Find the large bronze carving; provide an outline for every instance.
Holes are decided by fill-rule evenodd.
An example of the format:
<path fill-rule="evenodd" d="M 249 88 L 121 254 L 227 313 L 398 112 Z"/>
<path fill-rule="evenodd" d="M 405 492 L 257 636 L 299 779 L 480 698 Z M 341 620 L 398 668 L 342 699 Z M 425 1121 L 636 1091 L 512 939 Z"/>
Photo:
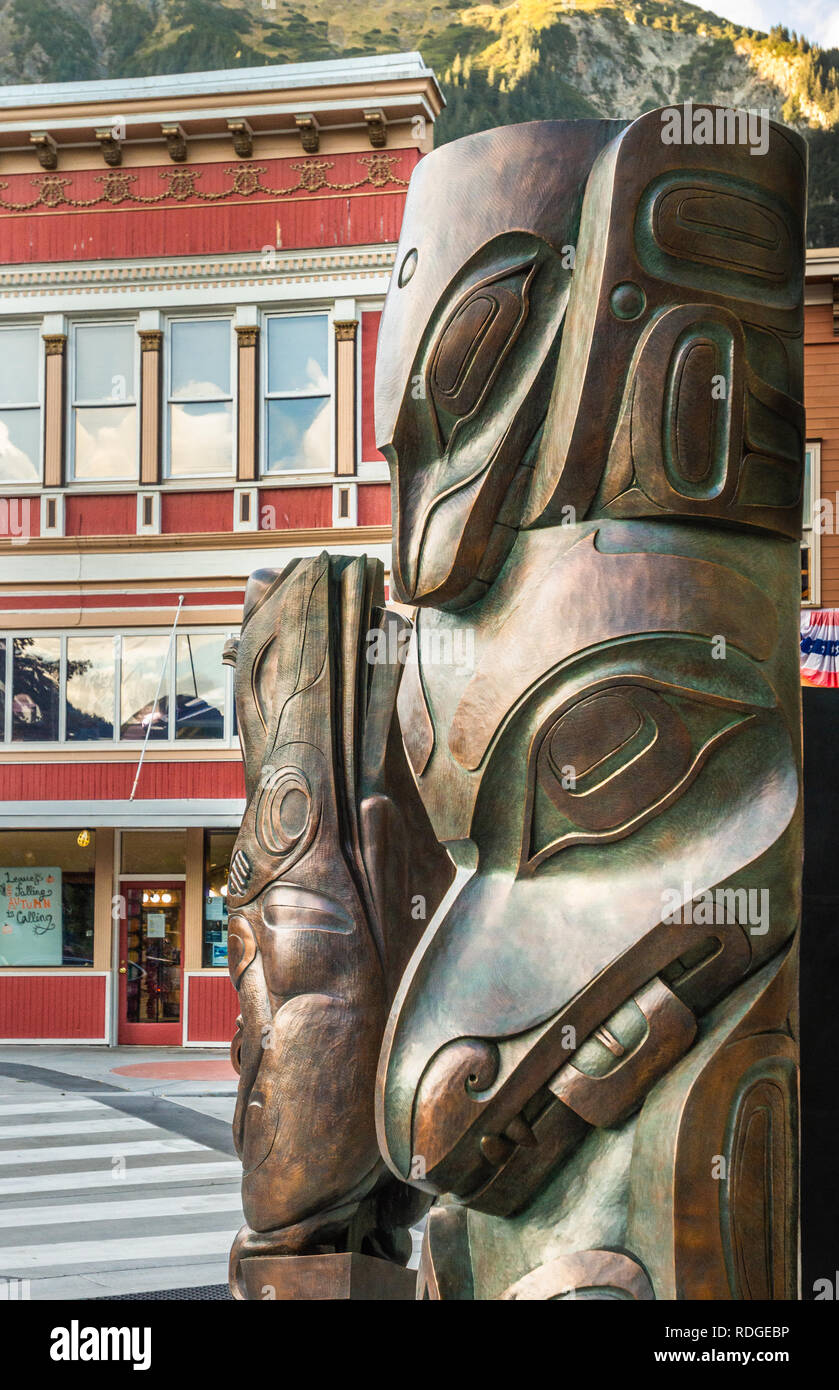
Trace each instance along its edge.
<path fill-rule="evenodd" d="M 421 161 L 411 181 L 396 266 L 383 317 L 377 368 L 377 431 L 393 473 L 393 596 L 417 610 L 406 663 L 406 621 L 385 609 L 375 564 L 326 556 L 252 579 L 237 661 L 237 699 L 250 798 L 230 875 L 231 959 L 242 1002 L 237 1133 L 244 1161 L 245 1228 L 232 1252 L 232 1285 L 239 1296 L 405 1296 L 406 1229 L 429 1206 L 417 1292 L 431 1299 L 788 1299 L 797 1297 L 797 1128 L 796 957 L 801 849 L 799 699 L 797 654 L 802 415 L 803 141 L 772 123 L 764 154 L 745 142 L 669 144 L 661 111 L 632 122 L 549 122 L 499 129 L 450 144 Z"/>

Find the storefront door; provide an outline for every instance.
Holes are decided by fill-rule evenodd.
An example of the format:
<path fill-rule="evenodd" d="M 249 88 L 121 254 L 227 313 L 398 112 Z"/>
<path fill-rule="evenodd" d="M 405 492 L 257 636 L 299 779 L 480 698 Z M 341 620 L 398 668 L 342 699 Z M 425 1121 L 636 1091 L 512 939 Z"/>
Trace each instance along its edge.
<path fill-rule="evenodd" d="M 120 925 L 118 1043 L 132 1045 L 179 1045 L 182 1040 L 183 938 L 183 883 L 150 880 L 146 882 L 123 882 L 122 891 L 126 905 L 126 914 Z"/>

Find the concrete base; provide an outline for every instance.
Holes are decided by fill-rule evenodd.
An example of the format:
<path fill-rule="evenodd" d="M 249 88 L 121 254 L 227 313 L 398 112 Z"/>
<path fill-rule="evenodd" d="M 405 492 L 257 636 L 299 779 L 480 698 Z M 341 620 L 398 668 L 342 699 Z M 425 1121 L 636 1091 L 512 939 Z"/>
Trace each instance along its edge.
<path fill-rule="evenodd" d="M 241 1260 L 241 1273 L 249 1300 L 301 1300 L 410 1301 L 416 1298 L 416 1270 L 409 1270 L 384 1260 L 354 1253 L 337 1253 L 303 1256 L 254 1256 Z"/>

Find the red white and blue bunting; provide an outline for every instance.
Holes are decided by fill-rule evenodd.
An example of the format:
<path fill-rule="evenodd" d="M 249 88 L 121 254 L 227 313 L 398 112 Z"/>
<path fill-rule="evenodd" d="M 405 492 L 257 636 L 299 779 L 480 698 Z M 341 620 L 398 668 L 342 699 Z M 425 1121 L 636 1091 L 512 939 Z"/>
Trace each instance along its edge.
<path fill-rule="evenodd" d="M 805 610 L 800 614 L 801 685 L 821 687 L 839 687 L 839 609 Z"/>

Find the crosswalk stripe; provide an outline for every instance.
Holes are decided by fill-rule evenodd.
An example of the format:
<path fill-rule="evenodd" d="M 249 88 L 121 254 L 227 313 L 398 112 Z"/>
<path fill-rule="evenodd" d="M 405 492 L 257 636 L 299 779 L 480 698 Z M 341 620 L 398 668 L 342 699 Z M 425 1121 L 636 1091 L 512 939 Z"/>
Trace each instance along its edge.
<path fill-rule="evenodd" d="M 149 1289 L 149 1272 L 183 1267 L 182 1282 L 222 1279 L 232 1239 L 243 1220 L 240 1163 L 217 1152 L 208 1144 L 164 1128 L 141 1113 L 127 1113 L 88 1094 L 27 1101 L 7 1098 L 0 1102 L 0 1272 L 7 1279 L 28 1279 L 38 1298 L 60 1296 L 53 1291 L 78 1285 L 83 1296 L 92 1279 L 109 1290 Z"/>
<path fill-rule="evenodd" d="M 97 1170 L 80 1170 L 49 1174 L 38 1174 L 0 1179 L 0 1196 L 45 1192 L 76 1191 L 107 1186 L 124 1188 L 169 1183 L 221 1182 L 241 1179 L 242 1168 L 239 1162 L 234 1159 L 222 1161 L 139 1167 L 127 1165 L 118 1178 L 110 1167 Z"/>
<path fill-rule="evenodd" d="M 230 1231 L 224 1230 L 215 1232 L 202 1232 L 177 1235 L 158 1235 L 114 1241 L 113 1263 L 122 1264 L 144 1259 L 161 1260 L 178 1256 L 220 1256 L 229 1251 L 231 1240 Z M 2 1251 L 3 1272 L 14 1275 L 21 1270 L 31 1271 L 53 1266 L 91 1264 L 103 1265 L 103 1241 L 96 1240 L 85 1242 L 72 1242 L 49 1245 L 26 1245 L 5 1247 Z"/>
<path fill-rule="evenodd" d="M 69 1111 L 92 1110 L 104 1110 L 104 1103 L 91 1097 L 61 1097 L 60 1099 L 24 1102 L 15 1102 L 11 1104 L 0 1102 L 0 1121 L 8 1116 L 67 1113 Z"/>
<path fill-rule="evenodd" d="M 37 1126 L 29 1125 L 0 1126 L 0 1143 L 13 1139 L 26 1138 L 36 1143 L 41 1137 L 69 1135 L 101 1134 L 114 1131 L 135 1130 L 150 1127 L 142 1118 L 118 1114 L 114 1114 L 109 1118 L 91 1120 L 59 1121 L 42 1124 Z"/>
<path fill-rule="evenodd" d="M 85 1221 L 92 1225 L 102 1222 L 135 1220 L 163 1216 L 186 1216 L 203 1213 L 241 1212 L 241 1197 L 238 1185 L 234 1191 L 184 1194 L 173 1197 L 161 1197 L 146 1199 L 137 1197 L 124 1201 L 104 1203 L 96 1200 L 82 1203 L 26 1207 L 0 1213 L 0 1265 L 3 1257 L 3 1232 L 20 1227 L 30 1228 L 36 1226 L 66 1224 Z"/>
<path fill-rule="evenodd" d="M 98 1158 L 120 1158 L 130 1159 L 135 1156 L 165 1153 L 207 1151 L 205 1146 L 195 1141 L 183 1138 L 174 1137 L 160 1140 L 115 1140 L 111 1143 L 50 1147 L 41 1149 L 35 1148 L 0 1152 L 0 1166 L 10 1166 L 36 1163 L 40 1164 L 74 1160 L 88 1160 Z"/>

